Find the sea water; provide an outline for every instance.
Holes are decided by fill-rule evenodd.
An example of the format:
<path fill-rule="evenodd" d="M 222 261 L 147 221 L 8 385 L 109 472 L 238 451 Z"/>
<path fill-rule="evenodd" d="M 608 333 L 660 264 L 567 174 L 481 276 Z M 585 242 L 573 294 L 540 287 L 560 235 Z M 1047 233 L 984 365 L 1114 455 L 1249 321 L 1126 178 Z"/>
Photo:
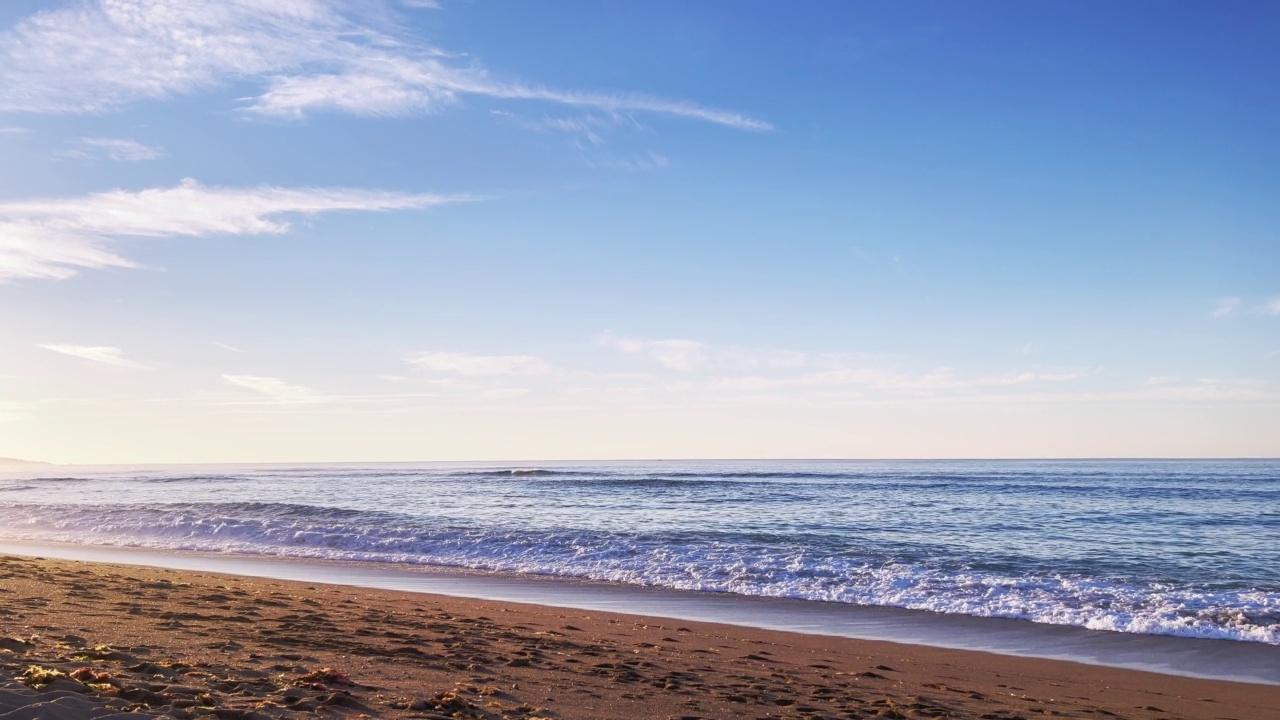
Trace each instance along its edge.
<path fill-rule="evenodd" d="M 0 539 L 339 560 L 360 563 L 429 565 L 611 581 L 632 585 L 912 609 L 1134 633 L 1209 638 L 1280 645 L 1280 461 L 691 461 L 493 465 L 449 463 L 344 465 L 64 468 L 0 472 Z"/>

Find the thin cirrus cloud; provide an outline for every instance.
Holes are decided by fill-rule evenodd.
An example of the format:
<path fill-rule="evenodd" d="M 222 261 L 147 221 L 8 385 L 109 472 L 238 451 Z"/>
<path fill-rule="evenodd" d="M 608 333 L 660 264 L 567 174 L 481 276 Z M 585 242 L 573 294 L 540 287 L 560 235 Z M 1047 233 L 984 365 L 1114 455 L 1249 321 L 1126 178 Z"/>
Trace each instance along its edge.
<path fill-rule="evenodd" d="M 1224 297 L 1219 300 L 1213 309 L 1212 314 L 1214 318 L 1221 319 L 1232 317 L 1236 313 L 1242 302 L 1242 299 L 1238 297 Z"/>
<path fill-rule="evenodd" d="M 708 353 L 704 344 L 693 340 L 677 339 L 661 339 L 655 340 L 617 337 L 606 333 L 597 338 L 597 343 L 614 348 L 626 354 L 646 356 L 663 367 L 683 372 L 689 372 L 708 361 Z"/>
<path fill-rule="evenodd" d="M 225 0 L 215 3 L 193 3 L 180 0 L 101 0 L 68 8 L 34 13 L 0 38 L 0 111 L 87 113 L 110 111 L 140 100 L 156 99 L 213 89 L 237 81 L 256 82 L 264 89 L 246 100 L 246 111 L 262 116 L 293 120 L 315 111 L 337 111 L 363 116 L 400 116 L 434 112 L 467 96 L 542 102 L 609 113 L 650 113 L 685 118 L 751 131 L 771 131 L 771 124 L 742 114 L 690 102 L 634 93 L 607 93 L 564 90 L 495 79 L 484 69 L 406 35 L 397 27 L 391 5 L 345 0 Z"/>
<path fill-rule="evenodd" d="M 715 392 L 769 393 L 837 390 L 919 397 L 1067 383 L 1094 375 L 1098 369 L 1078 368 L 1043 368 L 997 373 L 965 375 L 947 367 L 917 370 L 903 368 L 903 359 L 862 353 L 815 353 L 799 351 L 716 346 L 692 340 L 627 338 L 605 333 L 597 337 L 597 343 L 630 355 L 642 356 L 664 368 L 693 376 L 696 380 L 682 381 L 668 386 L 683 391 L 698 389 Z"/>
<path fill-rule="evenodd" d="M 834 369 L 770 374 L 739 375 L 712 379 L 705 384 L 707 388 L 718 391 L 759 392 L 813 392 L 824 393 L 837 390 L 856 393 L 862 396 L 881 396 L 927 398 L 1039 387 L 1078 380 L 1094 374 L 1095 370 L 1074 368 L 1012 372 L 965 376 L 946 366 L 924 371 L 911 371 L 885 364 L 848 365 Z"/>
<path fill-rule="evenodd" d="M 247 398 L 219 398 L 212 404 L 251 410 L 290 411 L 300 406 L 325 406 L 325 410 L 350 412 L 379 412 L 398 411 L 435 396 L 431 394 L 414 393 L 340 394 L 325 393 L 306 386 L 293 384 L 275 377 L 243 374 L 224 374 L 221 379 L 229 385 L 250 392 Z"/>
<path fill-rule="evenodd" d="M 88 346 L 69 344 L 44 344 L 39 346 L 44 349 L 65 355 L 103 364 L 136 369 L 151 369 L 150 367 L 126 357 L 123 351 L 119 348 L 108 346 Z"/>
<path fill-rule="evenodd" d="M 158 159 L 166 155 L 163 148 L 147 145 L 131 139 L 123 138 L 85 137 L 67 143 L 68 147 L 54 155 L 59 159 L 92 160 L 104 159 L 122 162 L 140 162 Z"/>
<path fill-rule="evenodd" d="M 274 401 L 290 403 L 303 403 L 322 402 L 324 398 L 311 389 L 303 386 L 289 384 L 282 380 L 272 377 L 249 375 L 237 375 L 230 374 L 222 376 L 223 380 L 232 385 L 251 391 Z"/>
<path fill-rule="evenodd" d="M 483 355 L 453 352 L 433 351 L 425 351 L 411 354 L 405 358 L 406 362 L 426 371 L 449 373 L 468 376 L 543 376 L 551 374 L 555 370 L 554 366 L 541 358 L 531 355 Z"/>
<path fill-rule="evenodd" d="M 806 353 L 802 351 L 761 349 L 734 347 L 714 347 L 702 342 L 686 339 L 650 339 L 618 336 L 606 331 L 596 337 L 597 344 L 616 349 L 625 354 L 643 356 L 668 369 L 689 372 L 700 369 L 717 370 L 776 370 L 818 366 L 832 367 L 865 357 L 859 354 Z"/>
<path fill-rule="evenodd" d="M 1211 316 L 1217 319 L 1224 319 L 1236 317 L 1244 309 L 1249 315 L 1280 316 L 1280 296 L 1275 296 L 1260 302 L 1250 301 L 1247 305 L 1242 297 L 1225 297 L 1219 300 L 1215 306 Z"/>
<path fill-rule="evenodd" d="M 561 133 L 574 137 L 579 147 L 605 144 L 606 135 L 622 125 L 639 126 L 633 118 L 612 114 L 591 113 L 575 117 L 557 117 L 543 116 L 539 118 L 529 118 L 504 110 L 491 110 L 491 114 L 514 126 L 540 133 Z"/>
<path fill-rule="evenodd" d="M 645 154 L 626 157 L 607 156 L 594 159 L 588 159 L 586 164 L 597 169 L 607 169 L 627 171 L 644 171 L 665 169 L 671 165 L 670 159 L 660 153 L 650 152 Z"/>
<path fill-rule="evenodd" d="M 467 201 L 472 197 L 404 193 L 344 188 L 283 188 L 268 186 L 245 188 L 207 187 L 187 178 L 175 187 L 150 189 L 134 192 L 119 190 L 76 197 L 0 202 L 0 282 L 21 278 L 67 278 L 84 269 L 135 267 L 134 263 L 114 250 L 121 238 L 158 238 L 184 236 L 281 234 L 291 228 L 285 216 L 341 211 L 383 211 L 420 209 L 445 203 Z"/>

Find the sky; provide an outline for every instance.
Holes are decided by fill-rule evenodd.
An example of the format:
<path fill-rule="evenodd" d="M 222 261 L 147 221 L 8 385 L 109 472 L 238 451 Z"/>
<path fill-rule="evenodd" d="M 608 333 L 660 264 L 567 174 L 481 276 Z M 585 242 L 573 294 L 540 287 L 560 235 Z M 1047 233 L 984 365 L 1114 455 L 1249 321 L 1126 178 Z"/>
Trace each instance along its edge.
<path fill-rule="evenodd" d="M 419 0 L 8 0 L 0 6 L 0 455 L 62 463 L 263 462 L 709 458 L 1280 457 L 1280 183 L 1279 6 L 1272 2 L 880 2 L 846 3 Z"/>

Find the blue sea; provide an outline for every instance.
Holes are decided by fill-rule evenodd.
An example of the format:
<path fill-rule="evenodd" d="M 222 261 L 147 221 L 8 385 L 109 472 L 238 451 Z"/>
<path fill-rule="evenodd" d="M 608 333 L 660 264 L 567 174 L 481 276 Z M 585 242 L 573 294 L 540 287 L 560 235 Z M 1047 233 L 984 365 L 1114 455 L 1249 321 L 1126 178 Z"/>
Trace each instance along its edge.
<path fill-rule="evenodd" d="M 58 467 L 0 472 L 0 539 L 462 568 L 534 574 L 687 590 L 913 609 L 1132 633 L 1280 644 L 1280 461 L 1152 461 L 690 461 L 497 465 L 448 463 L 339 465 L 86 468 Z"/>

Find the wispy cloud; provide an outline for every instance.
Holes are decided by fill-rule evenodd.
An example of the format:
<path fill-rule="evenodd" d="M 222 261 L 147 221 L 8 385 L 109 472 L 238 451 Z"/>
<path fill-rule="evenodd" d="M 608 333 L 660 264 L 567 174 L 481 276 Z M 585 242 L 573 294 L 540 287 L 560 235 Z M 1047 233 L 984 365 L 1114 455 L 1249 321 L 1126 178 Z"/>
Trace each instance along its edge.
<path fill-rule="evenodd" d="M 1256 308 L 1255 312 L 1259 314 L 1273 316 L 1280 316 L 1280 295 L 1269 299 Z"/>
<path fill-rule="evenodd" d="M 24 418 L 28 407 L 24 404 L 6 401 L 0 401 L 0 422 L 10 422 L 17 421 Z"/>
<path fill-rule="evenodd" d="M 1237 297 L 1224 297 L 1219 300 L 1215 306 L 1212 314 L 1214 318 L 1221 319 L 1232 317 L 1236 313 L 1242 302 L 1241 298 Z"/>
<path fill-rule="evenodd" d="M 119 238 L 156 238 L 186 236 L 280 234 L 291 228 L 285 217 L 337 211 L 384 211 L 422 208 L 471 199 L 464 196 L 401 193 L 341 188 L 279 188 L 275 187 L 233 188 L 206 187 L 189 178 L 176 186 L 131 192 L 120 190 L 77 197 L 0 202 L 0 282 L 17 278 L 66 278 L 88 268 L 134 267 L 134 263 L 112 249 Z"/>
<path fill-rule="evenodd" d="M 705 363 L 708 358 L 707 350 L 703 343 L 697 341 L 682 339 L 662 339 L 654 340 L 635 338 L 617 337 L 605 332 L 596 339 L 600 344 L 609 346 L 628 354 L 646 356 L 665 368 L 684 372 L 688 372 Z"/>
<path fill-rule="evenodd" d="M 289 384 L 277 378 L 271 377 L 248 375 L 222 375 L 223 380 L 232 385 L 249 390 L 277 401 L 291 403 L 311 403 L 323 401 L 323 397 L 311 389 L 303 386 Z"/>
<path fill-rule="evenodd" d="M 137 369 L 150 369 L 148 366 L 128 358 L 120 348 L 105 346 L 87 346 L 67 344 L 43 344 L 38 347 L 58 353 L 99 363 Z"/>
<path fill-rule="evenodd" d="M 792 370 L 804 368 L 834 369 L 863 361 L 871 356 L 863 354 L 837 353 L 810 353 L 792 350 L 749 348 L 730 346 L 712 346 L 702 342 L 688 339 L 651 339 L 617 336 L 609 331 L 596 336 L 597 343 L 620 351 L 627 354 L 644 356 L 669 369 L 687 372 L 699 369 L 722 372 L 744 372 L 762 370 Z"/>
<path fill-rule="evenodd" d="M 29 129 L 24 127 L 12 126 L 0 126 L 0 135 L 21 135 L 29 133 Z"/>
<path fill-rule="evenodd" d="M 435 372 L 453 373 L 469 376 L 543 376 L 554 372 L 554 366 L 541 358 L 530 355 L 481 355 L 453 352 L 425 351 L 412 354 L 406 357 L 406 361 L 422 369 Z"/>
<path fill-rule="evenodd" d="M 224 343 L 217 341 L 213 341 L 213 345 L 219 348 L 230 352 L 239 353 L 246 353 L 247 351 L 243 349 Z"/>
<path fill-rule="evenodd" d="M 666 384 L 669 389 L 727 392 L 793 392 L 839 390 L 887 394 L 922 396 L 1070 382 L 1095 374 L 1098 370 L 1087 368 L 1039 368 L 995 373 L 964 374 L 949 367 L 915 370 L 903 367 L 903 359 L 862 353 L 816 353 L 800 351 L 717 346 L 686 339 L 657 340 L 621 337 L 606 333 L 597 337 L 597 342 L 627 354 L 645 357 L 662 367 L 695 378 Z"/>
<path fill-rule="evenodd" d="M 437 111 L 467 95 L 550 103 L 611 113 L 639 112 L 687 118 L 745 130 L 771 130 L 767 122 L 738 113 L 689 102 L 633 93 L 607 93 L 557 89 L 496 78 L 474 63 L 462 63 L 448 53 L 404 34 L 390 18 L 391 6 L 342 0 L 296 0 L 286 3 L 263 0 L 225 0 L 215 3 L 193 3 L 182 0 L 100 0 L 68 8 L 37 12 L 0 37 L 0 111 L 77 113 L 109 111 L 136 101 L 188 94 L 242 80 L 264 84 L 263 92 L 247 99 L 247 112 L 275 118 L 297 118 L 314 111 L 338 111 L 364 116 L 399 116 Z"/>
<path fill-rule="evenodd" d="M 67 143 L 70 147 L 55 154 L 58 159 L 81 159 L 88 160 L 105 159 L 126 162 L 136 162 L 154 160 L 165 156 L 165 151 L 159 147 L 145 145 L 135 140 L 123 138 L 84 137 Z"/>
<path fill-rule="evenodd" d="M 963 375 L 951 368 L 945 367 L 913 372 L 892 367 L 872 365 L 848 367 L 832 370 L 775 376 L 750 375 L 713 380 L 711 386 L 720 389 L 749 390 L 808 389 L 853 389 L 861 391 L 922 397 L 993 389 L 1061 383 L 1080 379 L 1093 374 L 1094 370 L 1070 369 L 1043 371 L 1023 371 L 989 374 Z"/>
<path fill-rule="evenodd" d="M 1280 402 L 1280 395 L 1271 382 L 1259 379 L 1210 377 L 1187 381 L 1173 381 L 1152 386 L 1146 391 L 1117 395 L 1134 399 L 1184 401 L 1199 402 L 1236 401 L 1253 401 Z"/>
<path fill-rule="evenodd" d="M 224 395 L 207 399 L 214 406 L 235 408 L 240 411 L 259 412 L 289 412 L 299 407 L 323 406 L 325 412 L 390 412 L 401 411 L 416 406 L 424 399 L 436 397 L 434 393 L 393 393 L 347 394 L 324 392 L 302 385 L 293 384 L 276 377 L 240 374 L 224 374 L 221 379 L 227 384 L 248 392 L 229 399 Z"/>
<path fill-rule="evenodd" d="M 557 133 L 567 135 L 573 138 L 579 147 L 599 145 L 604 144 L 607 136 L 621 127 L 641 128 L 640 124 L 631 115 L 591 113 L 568 117 L 554 117 L 545 115 L 538 117 L 529 117 L 503 110 L 492 110 L 493 115 L 514 126 L 539 133 Z"/>
<path fill-rule="evenodd" d="M 1274 296 L 1262 301 L 1251 300 L 1247 303 L 1241 297 L 1225 297 L 1219 300 L 1212 313 L 1214 318 L 1221 319 L 1234 317 L 1244 309 L 1249 315 L 1280 316 L 1280 296 Z"/>
<path fill-rule="evenodd" d="M 651 152 L 643 154 L 625 157 L 607 156 L 587 160 L 587 164 L 594 168 L 630 171 L 640 171 L 665 169 L 671 165 L 670 159 L 660 153 Z"/>

